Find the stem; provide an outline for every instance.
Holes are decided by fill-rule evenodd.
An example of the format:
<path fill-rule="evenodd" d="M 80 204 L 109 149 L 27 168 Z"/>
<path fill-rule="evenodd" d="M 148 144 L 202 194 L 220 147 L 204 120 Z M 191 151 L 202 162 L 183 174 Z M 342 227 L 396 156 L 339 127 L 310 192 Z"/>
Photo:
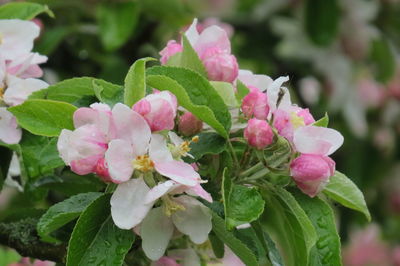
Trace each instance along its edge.
<path fill-rule="evenodd" d="M 29 257 L 38 258 L 38 259 L 64 263 L 66 254 L 66 244 L 56 245 L 47 243 L 40 241 L 37 235 L 36 229 L 37 219 L 31 218 L 27 218 L 25 219 L 11 223 L 0 223 L 0 244 L 10 247 L 14 249 L 21 255 L 25 257 Z"/>
<path fill-rule="evenodd" d="M 242 180 L 240 180 L 244 183 L 248 182 L 249 181 L 255 181 L 263 177 L 271 171 L 267 168 L 264 168 L 262 169 L 251 176 L 247 178 L 245 178 Z"/>
<path fill-rule="evenodd" d="M 232 154 L 233 159 L 236 166 L 237 167 L 238 167 L 237 169 L 241 168 L 240 167 L 240 165 L 236 154 L 232 144 L 231 141 L 228 140 L 228 146 Z"/>
<path fill-rule="evenodd" d="M 262 162 L 260 162 L 242 172 L 239 176 L 240 177 L 246 177 L 258 171 L 259 170 L 264 168 L 264 166 Z"/>

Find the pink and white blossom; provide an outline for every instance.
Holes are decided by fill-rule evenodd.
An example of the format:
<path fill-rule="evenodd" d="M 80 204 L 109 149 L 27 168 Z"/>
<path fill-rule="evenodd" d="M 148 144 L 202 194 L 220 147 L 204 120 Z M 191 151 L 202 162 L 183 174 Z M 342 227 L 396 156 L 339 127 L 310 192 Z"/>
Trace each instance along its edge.
<path fill-rule="evenodd" d="M 238 75 L 238 64 L 235 57 L 231 53 L 231 47 L 228 35 L 227 35 L 226 31 L 219 27 L 214 25 L 206 28 L 200 33 L 198 32 L 197 25 L 197 19 L 195 19 L 190 27 L 185 33 L 186 36 L 202 61 L 206 69 L 210 79 L 216 81 L 234 82 Z"/>
<path fill-rule="evenodd" d="M 110 181 L 108 171 L 104 161 L 104 156 L 108 147 L 108 143 L 117 135 L 112 117 L 111 109 L 107 105 L 96 103 L 87 108 L 79 108 L 74 114 L 73 119 L 76 129 L 73 131 L 65 129 L 60 134 L 57 145 L 60 156 L 67 165 L 71 166 L 71 170 L 78 174 L 83 175 L 91 173 L 96 173 L 106 181 Z"/>

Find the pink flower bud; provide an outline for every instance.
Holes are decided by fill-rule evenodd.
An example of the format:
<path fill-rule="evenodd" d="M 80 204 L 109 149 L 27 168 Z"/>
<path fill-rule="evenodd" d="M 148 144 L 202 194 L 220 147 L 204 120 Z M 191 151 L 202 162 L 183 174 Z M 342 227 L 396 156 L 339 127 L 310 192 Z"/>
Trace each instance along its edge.
<path fill-rule="evenodd" d="M 135 104 L 132 109 L 143 116 L 149 125 L 152 131 L 169 130 L 174 129 L 174 120 L 176 115 L 177 107 L 177 101 L 175 96 L 167 91 L 156 93 L 148 95 Z"/>
<path fill-rule="evenodd" d="M 250 145 L 258 149 L 263 149 L 269 145 L 272 144 L 274 135 L 272 130 L 270 126 L 265 120 L 260 120 L 255 118 L 248 120 L 248 124 L 244 132 L 244 136 Z"/>
<path fill-rule="evenodd" d="M 207 71 L 209 78 L 214 81 L 223 81 L 231 83 L 237 78 L 238 74 L 238 65 L 236 57 L 216 47 L 210 47 L 204 51 L 200 57 Z"/>
<path fill-rule="evenodd" d="M 329 177 L 333 176 L 335 169 L 335 162 L 329 157 L 321 155 L 302 154 L 294 160 L 293 160 L 290 166 L 291 170 L 291 175 L 299 188 L 302 192 L 312 197 L 318 194 L 324 187 L 328 181 Z"/>
<path fill-rule="evenodd" d="M 190 136 L 194 135 L 198 133 L 202 130 L 203 124 L 203 122 L 196 117 L 191 113 L 190 112 L 186 112 L 181 116 L 179 120 L 178 129 L 181 134 L 185 136 Z"/>
<path fill-rule="evenodd" d="M 254 116 L 255 118 L 259 119 L 264 120 L 267 118 L 269 111 L 268 98 L 266 94 L 261 92 L 258 88 L 252 87 L 250 85 L 250 93 L 247 94 L 243 99 L 241 109 L 242 107 L 242 111 L 246 118 L 250 118 Z"/>
<path fill-rule="evenodd" d="M 178 43 L 174 40 L 169 40 L 171 41 L 168 41 L 167 45 L 164 49 L 160 51 L 161 58 L 160 60 L 163 65 L 166 64 L 170 57 L 174 55 L 179 52 L 182 52 L 183 50 L 183 49 L 182 45 Z"/>

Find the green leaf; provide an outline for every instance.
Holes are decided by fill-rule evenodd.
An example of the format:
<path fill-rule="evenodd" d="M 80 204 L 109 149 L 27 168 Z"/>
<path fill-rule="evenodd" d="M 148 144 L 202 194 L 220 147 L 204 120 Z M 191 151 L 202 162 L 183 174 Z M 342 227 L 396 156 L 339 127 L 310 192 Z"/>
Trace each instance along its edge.
<path fill-rule="evenodd" d="M 67 266 L 92 265 L 105 265 L 116 266 L 122 265 L 126 254 L 132 246 L 134 239 L 134 233 L 130 230 L 122 230 L 116 227 L 112 220 L 110 213 L 110 194 L 104 194 L 89 205 L 81 215 L 76 224 L 71 236 L 68 247 L 67 256 Z"/>
<path fill-rule="evenodd" d="M 30 20 L 34 18 L 38 15 L 42 13 L 47 13 L 50 17 L 54 18 L 54 16 L 53 12 L 49 9 L 47 5 L 43 5 L 35 3 L 21 2 L 11 2 L 0 6 L 0 19 L 13 19 Z"/>
<path fill-rule="evenodd" d="M 36 186 L 45 188 L 53 190 L 63 194 L 69 197 L 77 194 L 91 192 L 97 192 L 104 189 L 106 187 L 105 183 L 101 181 L 98 177 L 93 174 L 85 175 L 78 175 L 69 171 L 65 171 L 59 176 L 54 174 L 43 178 L 35 182 Z"/>
<path fill-rule="evenodd" d="M 229 196 L 228 206 L 225 214 L 225 218 L 227 223 L 228 229 L 231 229 L 237 226 L 244 224 L 249 223 L 258 219 L 263 212 L 265 203 L 257 189 L 249 187 L 238 185 L 234 185 Z"/>
<path fill-rule="evenodd" d="M 311 249 L 315 244 L 317 239 L 317 235 L 312 223 L 304 211 L 292 195 L 284 189 L 279 187 L 275 187 L 263 192 L 263 197 L 265 201 L 265 211 L 262 216 L 261 225 L 265 231 L 267 231 L 278 245 L 281 253 L 287 266 L 304 265 L 308 264 Z"/>
<path fill-rule="evenodd" d="M 250 91 L 244 83 L 239 80 L 237 80 L 236 88 L 237 88 L 236 98 L 238 102 L 242 102 L 241 101 Z"/>
<path fill-rule="evenodd" d="M 123 2 L 112 2 L 102 3 L 97 6 L 97 18 L 99 25 L 100 33 L 100 38 L 104 47 L 108 51 L 113 51 L 119 48 L 127 42 L 136 27 L 139 17 L 139 8 L 137 3 L 132 1 L 127 1 Z"/>
<path fill-rule="evenodd" d="M 177 97 L 179 104 L 216 130 L 219 134 L 228 139 L 228 133 L 231 126 L 231 117 L 227 107 L 221 98 L 209 82 L 199 74 L 189 69 L 173 67 L 160 66 L 148 69 L 147 74 L 147 84 L 159 90 L 169 90 Z"/>
<path fill-rule="evenodd" d="M 62 101 L 73 104 L 79 107 L 81 106 L 78 103 L 81 98 L 91 96 L 96 96 L 94 85 L 101 88 L 98 94 L 102 98 L 108 101 L 115 101 L 121 100 L 121 96 L 123 92 L 122 86 L 117 85 L 107 82 L 103 80 L 89 77 L 81 77 L 79 78 L 74 78 L 65 80 L 50 86 L 48 88 L 35 92 L 30 95 L 29 99 L 46 99 L 51 100 Z"/>
<path fill-rule="evenodd" d="M 324 189 L 323 192 L 325 195 L 346 207 L 360 212 L 364 214 L 369 222 L 372 219 L 370 214 L 362 192 L 359 189 L 350 179 L 340 172 L 336 171 L 333 177 L 331 177 L 329 182 Z"/>
<path fill-rule="evenodd" d="M 180 61 L 178 66 L 188 68 L 195 71 L 201 75 L 206 78 L 208 77 L 206 70 L 203 64 L 198 55 L 191 45 L 186 36 L 183 33 L 182 38 L 183 46 L 183 50 L 180 56 Z"/>
<path fill-rule="evenodd" d="M 210 242 L 215 256 L 217 257 L 215 258 L 223 258 L 224 256 L 224 243 L 217 237 L 213 231 L 211 233 L 210 231 L 209 238 Z"/>
<path fill-rule="evenodd" d="M 102 195 L 102 193 L 92 192 L 88 192 L 90 193 L 79 194 L 71 197 L 50 207 L 44 215 L 40 219 L 37 225 L 37 231 L 39 236 L 44 240 L 50 242 L 54 242 L 57 240 L 50 236 L 50 233 L 56 230 L 71 221 L 78 217 L 91 203 Z"/>
<path fill-rule="evenodd" d="M 145 68 L 146 62 L 151 61 L 156 59 L 148 57 L 149 58 L 138 59 L 140 60 L 135 61 L 133 65 L 131 66 L 125 79 L 124 99 L 124 103 L 130 107 L 131 107 L 138 101 L 144 97 L 146 93 L 146 89 Z"/>
<path fill-rule="evenodd" d="M 377 39 L 372 41 L 371 55 L 371 59 L 374 67 L 375 76 L 377 80 L 384 83 L 389 81 L 394 75 L 396 70 L 396 66 L 395 55 L 392 50 L 387 39 L 383 38 Z"/>
<path fill-rule="evenodd" d="M 324 117 L 320 119 L 313 123 L 314 126 L 323 127 L 327 127 L 329 123 L 329 117 L 327 113 L 325 113 Z"/>
<path fill-rule="evenodd" d="M 7 109 L 16 116 L 19 125 L 23 128 L 36 135 L 51 136 L 58 136 L 62 129 L 74 129 L 72 117 L 77 108 L 70 104 L 63 102 L 48 100 L 42 100 L 37 99 L 33 100 L 28 100 L 21 104 Z"/>
<path fill-rule="evenodd" d="M 230 171 L 227 169 L 229 168 L 224 168 L 223 172 L 222 181 L 222 185 L 221 190 L 222 198 L 224 209 L 224 213 L 227 214 L 228 212 L 229 207 L 230 203 L 230 196 L 232 192 L 232 185 L 233 187 L 232 181 L 230 175 Z M 227 227 L 228 227 L 227 218 L 226 214 L 225 216 L 225 222 Z"/>
<path fill-rule="evenodd" d="M 227 106 L 232 107 L 237 107 L 238 105 L 238 103 L 236 99 L 234 89 L 231 83 L 216 81 L 212 81 L 210 82 L 215 89 L 221 97 Z"/>
<path fill-rule="evenodd" d="M 23 159 L 23 163 L 26 170 L 27 175 L 31 178 L 48 173 L 53 169 L 64 165 L 64 163 L 60 157 L 57 148 L 57 138 L 50 138 L 41 136 L 33 135 L 27 132 L 24 132 L 21 142 L 19 143 L 21 151 L 20 153 Z"/>
<path fill-rule="evenodd" d="M 334 213 L 329 205 L 318 197 L 312 198 L 296 190 L 293 194 L 298 202 L 312 222 L 318 235 L 316 245 L 312 248 L 310 257 L 309 266 L 314 266 L 319 265 L 323 266 L 334 265 L 342 265 L 340 240 L 336 229 Z"/>
<path fill-rule="evenodd" d="M 212 212 L 213 231 L 219 239 L 223 242 L 240 258 L 242 262 L 249 266 L 254 266 L 258 265 L 257 259 L 251 250 L 244 244 L 240 240 L 235 237 L 233 233 L 226 230 L 224 220 L 216 214 L 217 213 Z"/>
<path fill-rule="evenodd" d="M 21 257 L 15 250 L 11 249 L 5 249 L 1 247 L 0 248 L 0 265 L 21 265 L 16 263 L 21 259 Z"/>
<path fill-rule="evenodd" d="M 205 132 L 197 135 L 199 137 L 199 141 L 197 142 L 191 142 L 190 147 L 190 151 L 189 153 L 194 157 L 193 161 L 196 161 L 205 155 L 210 154 L 215 154 L 213 155 L 219 154 L 225 150 L 226 148 L 226 139 L 215 133 L 211 132 Z"/>
<path fill-rule="evenodd" d="M 307 0 L 305 8 L 305 26 L 306 32 L 314 44 L 321 46 L 327 46 L 333 42 L 337 36 L 338 30 L 340 12 L 339 7 L 337 0 Z"/>

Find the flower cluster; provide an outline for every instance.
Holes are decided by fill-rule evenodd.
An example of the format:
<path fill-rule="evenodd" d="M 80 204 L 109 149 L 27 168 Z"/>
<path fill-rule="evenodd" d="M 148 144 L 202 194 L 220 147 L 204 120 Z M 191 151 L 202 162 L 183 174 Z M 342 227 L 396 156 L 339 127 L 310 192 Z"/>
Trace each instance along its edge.
<path fill-rule="evenodd" d="M 201 187 L 204 182 L 197 171 L 197 165 L 190 165 L 184 161 L 184 157 L 191 157 L 190 150 L 191 144 L 199 141 L 198 132 L 212 130 L 194 115 L 180 106 L 176 96 L 169 92 L 155 90 L 130 107 L 120 103 L 115 104 L 112 108 L 104 103 L 95 103 L 88 107 L 79 108 L 73 115 L 75 131 L 64 129 L 60 134 L 57 145 L 61 157 L 71 170 L 80 175 L 95 173 L 105 182 L 118 184 L 111 198 L 111 212 L 114 223 L 121 229 L 131 229 L 142 238 L 142 247 L 147 257 L 154 261 L 160 260 L 169 261 L 169 257 L 163 257 L 168 245 L 174 234 L 179 232 L 189 237 L 192 242 L 200 244 L 205 242 L 212 227 L 210 210 L 192 196 L 196 196 L 212 203 L 211 195 Z M 265 75 L 257 75 L 247 70 L 238 70 L 237 60 L 231 53 L 230 41 L 226 32 L 218 26 L 209 26 L 199 32 L 196 19 L 185 34 L 205 68 L 210 80 L 228 83 L 236 94 L 241 83 L 248 91 L 238 102 L 231 111 L 238 114 L 232 116 L 232 131 L 242 130 L 240 138 L 248 143 L 248 150 L 258 155 L 277 143 L 278 138 L 285 139 L 291 148 L 287 170 L 300 190 L 312 197 L 319 193 L 335 171 L 335 163 L 329 156 L 343 144 L 343 137 L 335 130 L 315 125 L 315 120 L 308 109 L 301 108 L 291 102 L 289 90 L 281 85 L 288 81 L 288 77 L 281 77 L 275 80 Z M 161 52 L 161 64 L 168 64 L 172 57 L 183 51 L 185 45 L 171 40 Z M 237 164 L 239 171 L 245 171 L 249 163 L 259 163 L 252 160 L 245 165 Z M 261 157 L 257 157 L 266 169 L 270 167 Z M 237 156 L 232 148 L 233 157 Z"/>
<path fill-rule="evenodd" d="M 38 65 L 47 61 L 47 57 L 31 51 L 33 47 L 34 40 L 39 36 L 40 28 L 35 22 L 12 19 L 13 20 L 0 20 L 0 140 L 8 144 L 15 144 L 19 142 L 22 135 L 22 131 L 18 126 L 15 118 L 6 108 L 10 106 L 18 105 L 24 102 L 32 92 L 48 87 L 47 83 L 36 78 L 43 76 L 43 72 Z"/>
<path fill-rule="evenodd" d="M 177 113 L 177 101 L 174 95 L 168 92 L 155 92 L 138 101 L 132 108 L 119 103 L 111 109 L 108 105 L 100 103 L 93 104 L 88 108 L 79 108 L 73 115 L 75 131 L 63 129 L 58 141 L 58 149 L 63 160 L 76 173 L 81 175 L 95 173 L 104 180 L 118 185 L 111 199 L 111 213 L 115 224 L 122 229 L 133 229 L 143 238 L 142 247 L 148 257 L 153 260 L 159 259 L 164 253 L 175 229 L 184 234 L 189 236 L 193 242 L 199 244 L 205 242 L 211 229 L 211 217 L 206 207 L 197 200 L 187 195 L 198 196 L 208 201 L 212 201 L 211 197 L 201 186 L 202 180 L 192 165 L 184 162 L 182 158 L 190 155 L 189 143 L 198 141 L 198 137 L 194 137 L 189 141 L 185 141 L 172 131 Z"/>

